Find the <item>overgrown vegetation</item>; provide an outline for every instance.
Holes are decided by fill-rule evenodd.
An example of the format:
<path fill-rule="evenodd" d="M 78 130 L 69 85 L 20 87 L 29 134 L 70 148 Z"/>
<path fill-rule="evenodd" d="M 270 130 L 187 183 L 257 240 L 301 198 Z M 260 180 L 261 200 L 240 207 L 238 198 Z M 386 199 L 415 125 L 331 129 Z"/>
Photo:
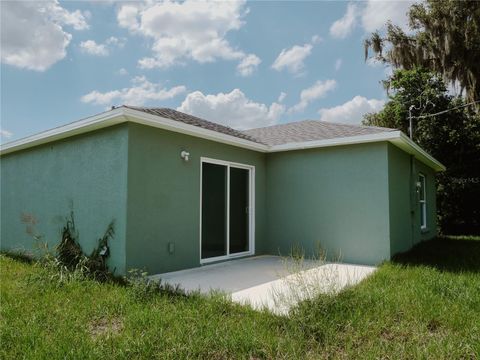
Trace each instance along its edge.
<path fill-rule="evenodd" d="M 108 268 L 106 261 L 110 254 L 108 243 L 114 236 L 114 224 L 113 220 L 108 226 L 102 237 L 98 241 L 97 247 L 92 251 L 90 255 L 85 254 L 77 239 L 78 235 L 75 225 L 74 215 L 73 210 L 67 219 L 62 231 L 62 237 L 60 242 L 56 248 L 56 254 L 55 259 L 60 267 L 64 267 L 70 271 L 79 271 L 84 275 L 92 277 L 97 280 L 101 281 L 105 281 L 112 278 L 113 274 Z"/>
<path fill-rule="evenodd" d="M 464 103 L 462 99 L 454 98 L 448 93 L 445 84 L 441 78 L 422 68 L 418 68 L 411 70 L 396 70 L 388 80 L 390 88 L 389 100 L 380 112 L 372 114 L 367 114 L 364 118 L 364 124 L 399 129 L 408 134 L 409 122 L 409 109 L 412 105 L 413 127 L 413 140 L 448 168 L 445 172 L 437 174 L 437 192 L 438 198 L 437 209 L 441 231 L 447 234 L 467 233 L 472 234 L 480 234 L 480 196 L 480 115 L 475 113 L 472 109 L 463 108 L 430 117 L 421 117 L 430 113 L 435 113 L 454 108 L 458 105 Z"/>
<path fill-rule="evenodd" d="M 381 112 L 368 115 L 364 118 L 364 124 L 396 128 L 408 134 L 409 111 L 413 118 L 413 139 L 447 167 L 447 171 L 439 175 L 437 185 L 439 223 L 444 234 L 480 234 L 480 185 L 480 60 L 480 1 L 427 0 L 412 5 L 409 10 L 409 32 L 390 22 L 386 23 L 386 30 L 373 33 L 365 42 L 365 61 L 372 55 L 372 59 L 393 67 L 394 73 L 383 82 L 389 94 L 389 100 Z M 453 97 L 451 89 L 459 89 L 458 96 Z"/>
<path fill-rule="evenodd" d="M 422 67 L 442 76 L 446 82 L 457 83 L 466 93 L 467 101 L 471 102 L 480 100 L 480 38 L 480 2 L 473 0 L 462 1 L 450 0 L 426 0 L 412 5 L 408 11 L 410 32 L 406 32 L 400 27 L 388 22 L 386 34 L 375 32 L 365 42 L 365 59 L 368 58 L 369 49 L 373 51 L 374 57 L 378 60 L 390 64 L 395 68 L 411 70 L 417 68 Z M 480 104 L 476 104 L 476 108 L 480 111 Z"/>
<path fill-rule="evenodd" d="M 37 220 L 32 214 L 22 214 L 21 220 L 26 226 L 26 231 L 34 240 L 36 250 L 34 254 L 11 254 L 14 256 L 21 256 L 32 261 L 37 258 L 36 265 L 52 269 L 54 275 L 63 281 L 68 279 L 91 278 L 98 281 L 117 280 L 120 278 L 115 278 L 114 270 L 109 269 L 106 261 L 110 254 L 109 245 L 109 241 L 113 239 L 115 233 L 114 228 L 114 221 L 110 222 L 102 237 L 98 239 L 97 245 L 89 255 L 84 252 L 78 240 L 78 234 L 75 225 L 74 213 L 72 209 L 68 217 L 65 218 L 65 224 L 61 232 L 61 240 L 52 251 L 49 247 L 43 236 L 36 229 Z"/>
<path fill-rule="evenodd" d="M 171 359 L 194 358 L 214 359 L 237 358 L 253 359 L 386 358 L 476 359 L 480 352 L 480 238 L 443 238 L 420 244 L 410 252 L 399 256 L 394 261 L 383 264 L 375 274 L 359 285 L 334 295 L 321 295 L 300 305 L 287 317 L 276 316 L 266 312 L 259 312 L 232 303 L 223 297 L 185 296 L 168 291 L 151 293 L 139 284 L 137 288 L 110 282 L 102 283 L 86 278 L 66 282 L 59 288 L 54 281 L 38 281 L 54 271 L 1 255 L 0 359 L 26 358 L 33 359 L 54 358 L 154 358 Z"/>

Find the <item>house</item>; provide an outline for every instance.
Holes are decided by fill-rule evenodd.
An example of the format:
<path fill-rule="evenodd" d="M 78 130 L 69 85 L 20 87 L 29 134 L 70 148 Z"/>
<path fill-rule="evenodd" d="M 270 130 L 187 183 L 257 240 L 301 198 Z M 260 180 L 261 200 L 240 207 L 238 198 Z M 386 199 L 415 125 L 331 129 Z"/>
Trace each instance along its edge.
<path fill-rule="evenodd" d="M 289 254 L 293 247 L 301 247 L 308 256 L 320 245 L 331 257 L 339 256 L 344 263 L 377 264 L 423 240 L 436 236 L 435 174 L 445 168 L 401 132 L 391 129 L 310 121 L 303 121 L 244 131 L 239 131 L 170 109 L 121 106 L 112 110 L 1 146 L 1 249 L 31 249 L 34 242 L 27 232 L 21 217 L 32 219 L 35 232 L 52 246 L 59 242 L 61 229 L 72 206 L 81 244 L 89 253 L 111 221 L 115 221 L 116 235 L 110 245 L 109 265 L 120 275 L 132 268 L 146 269 L 150 273 L 160 273 L 199 266 L 207 263 L 259 254 Z"/>

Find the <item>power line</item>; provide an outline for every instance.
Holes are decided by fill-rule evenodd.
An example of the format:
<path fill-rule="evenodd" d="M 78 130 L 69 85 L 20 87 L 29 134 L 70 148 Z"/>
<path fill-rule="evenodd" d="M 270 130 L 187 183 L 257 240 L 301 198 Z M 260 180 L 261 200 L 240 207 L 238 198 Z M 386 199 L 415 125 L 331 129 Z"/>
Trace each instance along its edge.
<path fill-rule="evenodd" d="M 419 119 L 431 117 L 445 113 L 455 110 L 472 105 L 476 103 L 480 103 L 480 100 L 477 100 L 457 107 L 445 110 L 432 114 L 423 115 L 419 116 L 414 116 L 413 118 Z"/>

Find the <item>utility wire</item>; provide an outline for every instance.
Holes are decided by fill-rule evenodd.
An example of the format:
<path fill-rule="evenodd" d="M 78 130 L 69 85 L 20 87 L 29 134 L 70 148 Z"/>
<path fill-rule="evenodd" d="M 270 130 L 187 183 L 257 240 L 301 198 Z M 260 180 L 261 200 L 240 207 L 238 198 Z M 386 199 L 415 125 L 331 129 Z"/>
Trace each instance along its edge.
<path fill-rule="evenodd" d="M 469 106 L 476 103 L 480 103 L 480 100 L 477 100 L 457 107 L 445 110 L 432 114 L 423 115 L 419 116 L 414 116 L 413 118 L 419 119 L 431 117 L 445 113 L 458 109 Z"/>

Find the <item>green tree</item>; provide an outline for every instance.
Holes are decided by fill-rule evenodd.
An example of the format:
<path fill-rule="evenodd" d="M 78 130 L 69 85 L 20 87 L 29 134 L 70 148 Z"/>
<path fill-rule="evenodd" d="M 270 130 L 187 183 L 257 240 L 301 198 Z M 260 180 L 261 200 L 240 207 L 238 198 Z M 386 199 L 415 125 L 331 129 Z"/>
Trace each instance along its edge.
<path fill-rule="evenodd" d="M 455 110 L 450 110 L 464 105 L 464 99 L 450 96 L 441 77 L 437 76 L 425 69 L 415 68 L 411 70 L 396 70 L 392 76 L 387 79 L 390 87 L 389 100 L 382 111 L 364 116 L 363 124 L 368 125 L 396 128 L 408 133 L 409 123 L 409 109 L 411 109 L 413 120 L 413 140 L 447 167 L 446 171 L 438 175 L 437 179 L 438 201 L 437 207 L 441 229 L 445 233 L 480 233 L 480 116 L 468 107 L 462 107 Z M 447 110 L 447 112 L 434 116 L 423 116 Z"/>
<path fill-rule="evenodd" d="M 468 101 L 475 101 L 480 100 L 480 1 L 430 0 L 421 3 L 412 5 L 408 13 L 411 32 L 407 33 L 397 26 L 391 23 L 387 23 L 387 30 L 384 37 L 377 32 L 373 33 L 365 42 L 365 60 L 369 55 L 371 49 L 376 59 L 389 64 L 395 68 L 412 69 L 416 67 L 422 67 L 442 75 L 445 81 L 459 84 L 462 91 L 465 89 Z"/>

